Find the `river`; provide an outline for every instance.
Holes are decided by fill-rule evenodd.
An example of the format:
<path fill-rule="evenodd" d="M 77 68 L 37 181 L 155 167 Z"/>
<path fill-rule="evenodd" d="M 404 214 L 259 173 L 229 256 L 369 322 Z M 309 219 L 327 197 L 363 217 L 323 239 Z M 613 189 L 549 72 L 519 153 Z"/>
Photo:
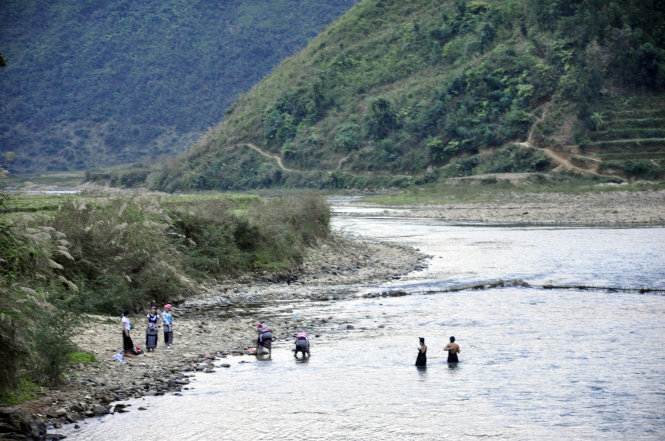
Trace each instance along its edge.
<path fill-rule="evenodd" d="M 284 308 L 284 314 L 341 319 L 350 325 L 312 328 L 312 357 L 306 361 L 293 359 L 290 342 L 275 342 L 272 360 L 258 360 L 249 356 L 228 358 L 229 368 L 219 368 L 212 374 L 196 374 L 189 389 L 179 394 L 128 401 L 130 412 L 91 419 L 58 431 L 73 439 L 122 439 L 243 440 L 247 439 L 376 440 L 470 440 L 489 439 L 532 440 L 653 440 L 665 438 L 665 297 L 660 293 L 640 293 L 640 288 L 665 289 L 665 228 L 578 228 L 452 225 L 429 219 L 394 217 L 377 212 L 337 207 L 333 228 L 364 237 L 410 245 L 431 256 L 428 268 L 379 286 L 350 286 L 351 300 L 318 302 L 304 301 Z M 498 280 L 522 280 L 532 287 L 510 286 L 479 290 L 453 288 Z M 442 347 L 453 334 L 462 348 L 459 365 L 448 365 Z M 419 336 L 428 344 L 428 364 L 424 370 L 414 367 Z M 544 285 L 630 288 L 625 291 L 574 289 L 543 289 Z M 405 291 L 413 295 L 394 297 L 372 297 L 365 294 L 388 289 Z"/>

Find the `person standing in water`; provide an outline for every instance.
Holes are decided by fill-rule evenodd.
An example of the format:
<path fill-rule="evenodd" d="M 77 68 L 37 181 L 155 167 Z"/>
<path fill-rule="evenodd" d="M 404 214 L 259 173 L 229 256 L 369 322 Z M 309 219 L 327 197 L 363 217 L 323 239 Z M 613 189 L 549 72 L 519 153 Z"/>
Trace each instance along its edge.
<path fill-rule="evenodd" d="M 415 365 L 418 366 L 426 366 L 427 359 L 426 358 L 427 347 L 425 344 L 425 340 L 422 336 L 419 339 L 419 344 L 418 353 Z"/>
<path fill-rule="evenodd" d="M 461 352 L 459 345 L 455 341 L 455 337 L 451 335 L 450 339 L 450 343 L 444 347 L 444 351 L 448 351 L 448 356 L 447 363 L 455 363 L 459 362 L 457 354 Z"/>

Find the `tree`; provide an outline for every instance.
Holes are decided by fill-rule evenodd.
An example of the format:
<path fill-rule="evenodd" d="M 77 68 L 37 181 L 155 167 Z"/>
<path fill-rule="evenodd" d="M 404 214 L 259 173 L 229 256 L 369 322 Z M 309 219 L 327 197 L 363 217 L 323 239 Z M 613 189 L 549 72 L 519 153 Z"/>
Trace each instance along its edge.
<path fill-rule="evenodd" d="M 366 136 L 372 139 L 377 140 L 385 138 L 391 130 L 395 129 L 397 125 L 397 121 L 396 114 L 390 101 L 385 98 L 377 98 L 370 101 L 369 108 L 364 117 L 364 127 Z"/>

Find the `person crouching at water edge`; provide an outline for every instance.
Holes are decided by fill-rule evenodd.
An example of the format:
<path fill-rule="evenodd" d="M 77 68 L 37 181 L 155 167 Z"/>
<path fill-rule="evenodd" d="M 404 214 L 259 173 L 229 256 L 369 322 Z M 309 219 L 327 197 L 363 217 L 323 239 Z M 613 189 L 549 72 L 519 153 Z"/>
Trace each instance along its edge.
<path fill-rule="evenodd" d="M 272 334 L 270 329 L 266 327 L 260 322 L 257 326 L 258 339 L 257 340 L 257 349 L 256 354 L 261 355 L 266 352 L 271 356 Z"/>
<path fill-rule="evenodd" d="M 173 326 L 172 305 L 168 304 L 164 306 L 164 310 L 162 313 L 162 320 L 164 336 L 164 344 L 170 349 L 173 342 Z"/>
<path fill-rule="evenodd" d="M 152 306 L 151 311 L 147 316 L 146 347 L 148 352 L 153 352 L 157 345 L 158 333 L 158 322 L 160 319 L 156 306 Z"/>
<path fill-rule="evenodd" d="M 419 344 L 418 353 L 416 361 L 415 366 L 426 366 L 427 359 L 426 357 L 427 347 L 425 344 L 425 340 L 422 336 L 419 339 Z"/>
<path fill-rule="evenodd" d="M 450 339 L 450 343 L 444 347 L 444 351 L 448 351 L 448 356 L 447 363 L 455 363 L 459 362 L 457 354 L 461 352 L 459 345 L 455 341 L 455 337 L 451 335 Z"/>
<path fill-rule="evenodd" d="M 303 358 L 310 356 L 310 348 L 308 334 L 301 332 L 296 335 L 294 357 L 298 357 L 298 352 L 302 352 Z"/>

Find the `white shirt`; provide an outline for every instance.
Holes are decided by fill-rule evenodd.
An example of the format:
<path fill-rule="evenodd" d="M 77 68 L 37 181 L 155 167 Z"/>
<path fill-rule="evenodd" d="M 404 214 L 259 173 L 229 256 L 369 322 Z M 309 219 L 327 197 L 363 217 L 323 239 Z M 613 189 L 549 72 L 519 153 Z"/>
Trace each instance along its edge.
<path fill-rule="evenodd" d="M 124 325 L 124 329 L 129 332 L 131 328 L 131 326 L 129 318 L 125 316 L 123 316 L 122 319 L 122 324 Z"/>

